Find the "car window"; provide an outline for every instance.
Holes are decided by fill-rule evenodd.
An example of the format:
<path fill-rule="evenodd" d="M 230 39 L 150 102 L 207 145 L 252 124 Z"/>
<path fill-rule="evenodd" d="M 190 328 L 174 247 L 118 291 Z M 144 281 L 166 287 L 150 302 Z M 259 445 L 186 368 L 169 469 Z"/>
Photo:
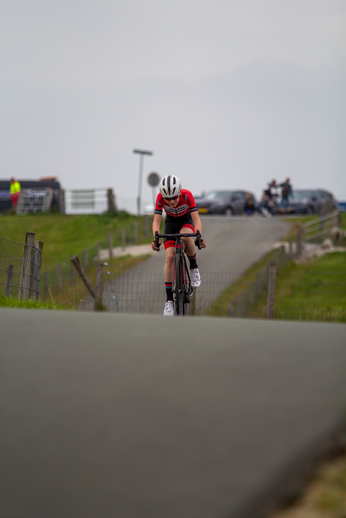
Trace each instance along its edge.
<path fill-rule="evenodd" d="M 328 197 L 328 195 L 327 191 L 322 190 L 318 190 L 317 189 L 316 194 L 319 199 L 324 199 Z"/>
<path fill-rule="evenodd" d="M 294 198 L 297 200 L 301 200 L 305 199 L 310 198 L 314 195 L 314 191 L 310 190 L 295 190 L 294 193 Z"/>
<path fill-rule="evenodd" d="M 232 193 L 232 191 L 209 191 L 204 198 L 205 199 L 211 200 L 218 199 L 228 199 Z"/>
<path fill-rule="evenodd" d="M 234 192 L 232 197 L 236 197 L 240 200 L 246 199 L 245 198 L 245 192 L 241 191 L 236 191 Z"/>

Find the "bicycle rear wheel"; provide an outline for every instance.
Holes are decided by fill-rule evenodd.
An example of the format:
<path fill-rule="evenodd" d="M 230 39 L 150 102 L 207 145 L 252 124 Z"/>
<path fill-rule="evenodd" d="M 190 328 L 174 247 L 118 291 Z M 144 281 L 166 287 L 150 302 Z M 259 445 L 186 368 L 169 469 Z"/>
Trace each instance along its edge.
<path fill-rule="evenodd" d="M 173 281 L 173 286 L 174 308 L 174 314 L 182 316 L 182 315 L 186 314 L 186 304 L 184 301 L 184 287 L 182 257 L 178 255 L 174 256 Z"/>

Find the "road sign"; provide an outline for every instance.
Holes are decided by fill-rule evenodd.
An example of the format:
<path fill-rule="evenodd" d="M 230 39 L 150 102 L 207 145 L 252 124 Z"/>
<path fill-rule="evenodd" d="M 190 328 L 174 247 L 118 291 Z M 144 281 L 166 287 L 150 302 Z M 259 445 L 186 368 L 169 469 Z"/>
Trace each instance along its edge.
<path fill-rule="evenodd" d="M 160 177 L 157 173 L 153 172 L 148 175 L 147 180 L 148 184 L 152 187 L 156 187 L 159 183 L 160 181 Z"/>

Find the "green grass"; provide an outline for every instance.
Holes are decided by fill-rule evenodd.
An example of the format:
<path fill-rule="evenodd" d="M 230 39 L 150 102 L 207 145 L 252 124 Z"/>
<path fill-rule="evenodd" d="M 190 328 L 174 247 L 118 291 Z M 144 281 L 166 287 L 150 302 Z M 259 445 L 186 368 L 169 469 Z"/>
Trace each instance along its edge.
<path fill-rule="evenodd" d="M 283 272 L 278 275 L 276 290 L 275 318 L 292 318 L 296 320 L 346 322 L 346 253 L 334 252 L 325 255 L 310 263 L 292 266 L 288 272 Z"/>
<path fill-rule="evenodd" d="M 341 228 L 345 230 L 346 230 L 346 212 L 342 212 L 341 215 Z"/>
<path fill-rule="evenodd" d="M 291 260 L 287 262 L 285 266 L 278 266 L 276 282 L 274 319 L 288 319 L 312 321 L 346 322 L 346 253 L 338 252 L 331 252 L 311 262 L 298 264 Z M 254 304 L 250 304 L 249 289 L 251 281 L 257 287 L 257 277 L 274 257 L 272 252 L 253 265 L 236 281 L 222 292 L 206 313 L 207 315 L 225 317 L 229 315 L 238 316 L 246 316 L 250 318 L 266 318 L 267 294 L 267 278 L 255 299 Z M 239 303 L 244 305 L 245 315 L 239 314 Z M 245 302 L 241 302 L 241 296 L 246 296 Z"/>
<path fill-rule="evenodd" d="M 9 297 L 5 297 L 0 295 L 0 307 L 22 308 L 33 309 L 66 309 L 66 306 L 61 305 L 57 304 L 53 301 L 49 302 L 42 302 L 31 300 L 24 301 L 16 298 Z"/>
<path fill-rule="evenodd" d="M 25 235 L 28 230 L 36 233 L 35 239 L 43 241 L 43 268 L 49 268 L 59 263 L 68 263 L 71 256 L 80 255 L 83 250 L 94 248 L 90 253 L 96 252 L 96 242 L 101 242 L 103 248 L 107 248 L 107 235 L 111 234 L 113 238 L 113 246 L 121 246 L 121 229 L 125 227 L 128 243 L 134 240 L 134 221 L 138 220 L 138 244 L 151 242 L 151 218 L 149 222 L 149 237 L 145 237 L 144 226 L 144 217 L 139 218 L 125 213 L 118 216 L 109 214 L 95 215 L 79 215 L 75 216 L 52 213 L 21 216 L 0 214 L 0 236 L 21 243 L 25 243 Z"/>

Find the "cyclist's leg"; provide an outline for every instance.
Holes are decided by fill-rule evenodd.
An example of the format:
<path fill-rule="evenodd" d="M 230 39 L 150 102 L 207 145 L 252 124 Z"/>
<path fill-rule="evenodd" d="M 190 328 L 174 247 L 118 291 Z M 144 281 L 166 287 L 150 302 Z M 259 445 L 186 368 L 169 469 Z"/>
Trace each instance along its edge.
<path fill-rule="evenodd" d="M 175 241 L 164 238 L 164 244 L 166 255 L 164 270 L 164 276 L 166 297 L 166 301 L 164 311 L 164 315 L 169 316 L 173 316 L 173 297 L 172 288 L 173 266 L 174 259 L 175 253 Z M 164 232 L 166 234 L 171 234 L 178 233 L 179 229 L 175 220 L 171 220 L 166 217 Z"/>
<path fill-rule="evenodd" d="M 166 300 L 164 310 L 164 316 L 173 316 L 174 312 L 173 303 L 172 280 L 173 272 L 173 264 L 175 253 L 175 247 L 170 247 L 172 246 L 166 248 L 166 244 L 165 242 L 166 259 L 164 269 L 164 276 L 165 284 Z"/>
<path fill-rule="evenodd" d="M 196 251 L 195 243 L 193 238 L 187 237 L 183 237 L 182 240 L 184 244 L 184 250 L 187 256 L 189 257 L 195 255 Z M 191 233 L 191 234 L 195 232 L 195 230 L 192 224 L 186 224 L 180 229 L 180 233 Z"/>
<path fill-rule="evenodd" d="M 191 287 L 199 287 L 201 283 L 200 271 L 199 273 L 196 257 L 196 247 L 195 243 L 194 238 L 188 238 L 182 238 L 186 247 L 185 252 L 189 260 L 190 265 L 191 281 Z M 184 225 L 181 229 L 180 233 L 195 233 L 194 225 L 189 223 Z"/>
<path fill-rule="evenodd" d="M 172 245 L 174 246 L 168 246 L 166 249 L 166 243 L 165 245 L 166 259 L 164 269 L 164 275 L 165 283 L 173 282 L 172 281 L 173 269 L 173 265 L 175 253 L 175 244 Z"/>

